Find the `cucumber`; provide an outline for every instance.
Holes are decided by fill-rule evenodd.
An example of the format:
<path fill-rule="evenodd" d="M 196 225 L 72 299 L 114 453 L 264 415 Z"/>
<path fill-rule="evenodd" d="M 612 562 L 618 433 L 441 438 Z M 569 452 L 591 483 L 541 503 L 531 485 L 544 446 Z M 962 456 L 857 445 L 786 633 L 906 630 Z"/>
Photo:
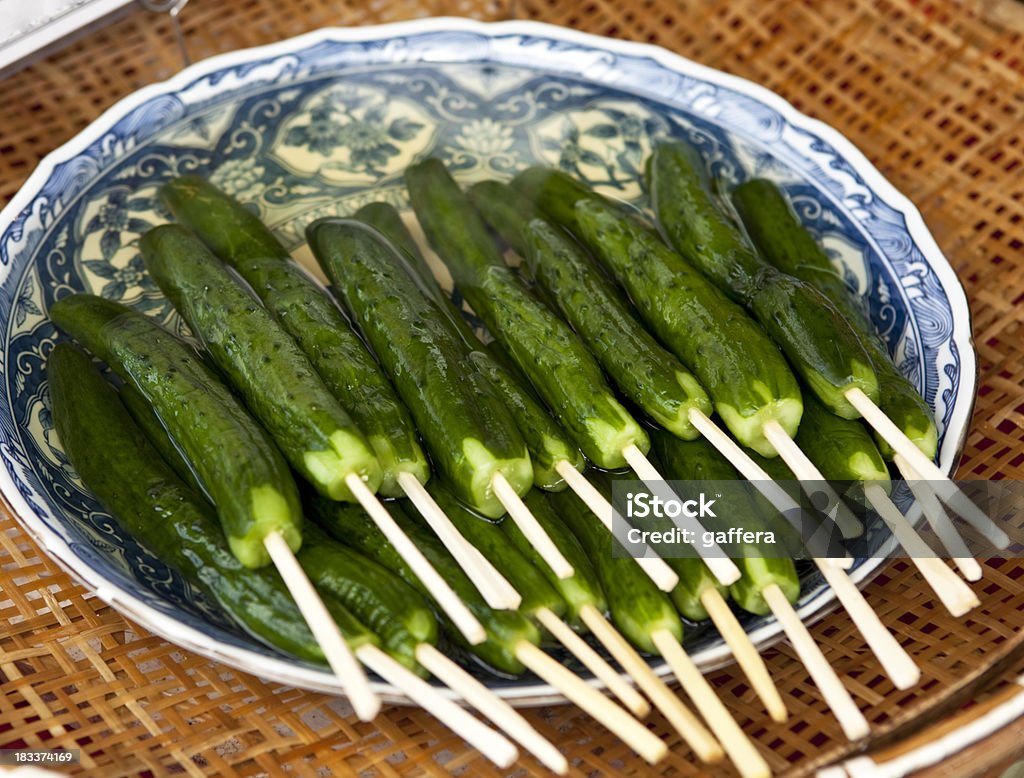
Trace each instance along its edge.
<path fill-rule="evenodd" d="M 386 203 L 372 203 L 356 211 L 355 218 L 377 229 L 407 255 L 407 265 L 421 282 L 421 288 L 439 305 L 470 350 L 469 361 L 489 382 L 508 410 L 526 444 L 532 462 L 535 487 L 556 492 L 566 487 L 564 479 L 556 468 L 562 462 L 568 462 L 581 473 L 586 464 L 581 452 L 570 440 L 565 432 L 524 385 L 510 367 L 508 360 L 498 356 L 495 342 L 489 348 L 482 345 L 465 319 L 441 289 L 396 209 Z"/>
<path fill-rule="evenodd" d="M 495 180 L 485 180 L 473 184 L 466 193 L 468 199 L 481 215 L 487 224 L 516 254 L 525 259 L 527 255 L 527 243 L 522 229 L 525 223 L 541 215 L 534 207 L 506 184 Z"/>
<path fill-rule="evenodd" d="M 248 570 L 229 549 L 212 507 L 178 478 L 132 420 L 114 391 L 83 352 L 66 343 L 58 344 L 49 355 L 46 367 L 52 415 L 61 445 L 85 485 L 128 533 L 137 538 L 157 556 L 204 592 L 243 629 L 259 641 L 307 661 L 324 663 L 324 656 L 277 572 L 272 569 Z M 375 639 L 354 620 L 340 624 L 349 643 L 357 646 Z M 335 615 L 344 618 L 346 612 L 337 609 Z"/>
<path fill-rule="evenodd" d="M 719 583 L 702 559 L 692 556 L 673 557 L 665 556 L 664 561 L 679 577 L 679 582 L 668 594 L 681 615 L 694 622 L 702 622 L 710 618 L 702 599 L 707 591 L 713 589 L 717 591 L 724 597 L 728 597 L 728 588 Z M 651 517 L 644 519 L 644 528 L 666 531 L 675 526 L 669 517 Z M 611 480 L 638 481 L 639 477 L 631 471 L 609 475 Z M 657 430 L 652 435 L 652 449 L 658 436 L 666 435 L 663 431 Z M 652 463 L 660 468 L 652 450 Z"/>
<path fill-rule="evenodd" d="M 368 442 L 344 409 L 338 403 L 289 334 L 274 319 L 262 305 L 258 304 L 196 236 L 178 225 L 163 225 L 150 230 L 140 240 L 140 250 L 151 275 L 192 329 L 202 338 L 211 357 L 240 393 L 244 402 L 277 444 L 295 470 L 324 494 L 337 500 L 355 500 L 345 480 L 354 473 L 373 491 L 377 491 L 382 477 L 381 468 Z"/>
<path fill-rule="evenodd" d="M 858 335 L 825 296 L 812 286 L 779 271 L 759 257 L 736 226 L 726 216 L 711 197 L 703 160 L 698 152 L 686 143 L 669 142 L 658 144 L 647 164 L 647 183 L 661 229 L 669 244 L 735 301 L 745 306 L 786 354 L 791 364 L 819 399 L 835 413 L 848 419 L 860 416 L 844 395 L 854 387 L 876 400 L 879 395 L 878 379 Z"/>
<path fill-rule="evenodd" d="M 133 384 L 124 384 L 119 391 L 119 398 L 135 422 L 164 460 L 187 486 L 197 493 L 208 497 L 198 477 L 185 457 L 173 441 L 149 402 Z"/>
<path fill-rule="evenodd" d="M 438 504 L 463 536 L 482 553 L 522 596 L 519 611 L 532 617 L 538 609 L 547 608 L 562 617 L 566 612 L 566 603 L 558 591 L 543 573 L 542 569 L 522 554 L 517 546 L 508 542 L 508 538 L 498 525 L 485 518 L 473 514 L 462 507 L 451 493 L 437 482 L 433 482 L 428 489 Z M 407 515 L 412 515 L 412 511 L 405 510 Z M 500 524 L 511 523 L 504 519 Z"/>
<path fill-rule="evenodd" d="M 712 413 L 711 401 L 697 379 L 640 325 L 622 294 L 585 253 L 565 232 L 541 218 L 532 218 L 529 209 L 517 207 L 513 189 L 488 180 L 475 185 L 470 191 L 472 201 L 487 221 L 507 239 L 510 232 L 518 233 L 531 275 L 546 291 L 564 317 L 589 347 L 619 390 L 659 425 L 687 440 L 700 436 L 688 417 L 692 409 L 708 415 Z"/>
<path fill-rule="evenodd" d="M 743 610 L 760 615 L 766 615 L 771 612 L 761 593 L 768 585 L 777 584 L 791 603 L 795 603 L 800 596 L 800 582 L 792 558 L 769 555 L 756 544 L 739 544 L 730 555 L 741 570 L 741 578 L 728 589 L 732 599 Z M 706 440 L 683 441 L 664 433 L 653 435 L 653 444 L 666 479 L 689 481 L 735 481 L 745 483 L 730 463 Z M 780 541 L 799 548 L 801 544 L 798 533 L 783 520 L 759 521 L 759 517 L 773 515 L 772 507 L 749 491 L 731 491 L 718 498 L 726 509 L 715 511 L 724 518 L 705 517 L 702 521 L 709 530 L 725 530 L 742 518 L 744 528 L 753 531 L 772 529 Z"/>
<path fill-rule="evenodd" d="M 77 339 L 145 397 L 192 467 L 213 501 L 232 552 L 246 567 L 257 568 L 271 563 L 262 541 L 271 532 L 279 532 L 295 552 L 301 544 L 301 512 L 298 492 L 283 456 L 242 405 L 190 348 L 148 318 L 120 304 L 91 295 L 71 295 L 51 305 L 50 316 L 57 326 Z"/>
<path fill-rule="evenodd" d="M 540 491 L 533 490 L 523 499 L 527 506 L 563 555 L 573 567 L 575 573 L 567 578 L 559 579 L 514 522 L 507 520 L 501 522 L 500 527 L 512 542 L 547 578 L 550 583 L 558 590 L 568 607 L 567 618 L 570 624 L 582 632 L 585 628 L 579 618 L 580 609 L 589 604 L 601 613 L 607 611 L 607 602 L 595 569 L 578 539 L 560 520 L 548 497 Z"/>
<path fill-rule="evenodd" d="M 412 421 L 374 359 L 343 312 L 334 304 L 325 291 L 294 262 L 281 244 L 250 210 L 200 177 L 183 176 L 161 186 L 160 197 L 182 224 L 197 234 L 220 258 L 237 270 L 263 302 L 269 312 L 292 337 L 341 406 L 348 411 L 368 441 L 383 471 L 379 493 L 394 498 L 404 493 L 397 483 L 399 473 L 408 472 L 424 484 L 430 476 L 429 464 L 419 444 Z"/>
<path fill-rule="evenodd" d="M 416 423 L 437 468 L 456 489 L 459 497 L 484 515 L 495 518 L 505 512 L 491 485 L 495 474 L 501 472 L 518 493 L 526 493 L 534 479 L 528 452 L 511 416 L 490 384 L 467 364 L 469 348 L 454 331 L 442 307 L 420 289 L 405 268 L 405 256 L 374 229 L 358 221 L 329 219 L 312 223 L 307 229 L 307 238 L 316 257 L 352 313 Z"/>
<path fill-rule="evenodd" d="M 407 169 L 405 177 L 412 205 L 431 245 L 449 268 L 459 289 L 528 379 L 584 454 L 600 468 L 621 468 L 627 463 L 621 451 L 631 444 L 645 452 L 650 448 L 647 433 L 616 399 L 593 356 L 561 319 L 529 292 L 512 269 L 506 266 L 481 220 L 440 161 L 431 158 Z"/>
<path fill-rule="evenodd" d="M 438 637 L 437 621 L 425 598 L 406 582 L 369 558 L 334 540 L 318 527 L 312 524 L 306 528 L 306 541 L 298 555 L 298 562 L 319 591 L 340 602 L 377 635 L 383 648 L 394 658 L 411 670 L 423 673 L 415 657 L 417 646 L 422 643 L 436 644 Z"/>
<path fill-rule="evenodd" d="M 561 172 L 532 167 L 515 178 L 513 186 L 540 206 L 556 222 L 569 229 L 615 275 L 654 334 L 697 376 L 724 422 L 740 441 L 769 457 L 776 453 L 763 434 L 763 424 L 775 419 L 791 436 L 796 434 L 802 410 L 800 389 L 780 350 L 748 315 L 627 211 L 586 188 Z"/>
<path fill-rule="evenodd" d="M 659 653 L 650 636 L 660 629 L 667 630 L 681 641 L 683 629 L 678 613 L 669 597 L 657 587 L 631 557 L 614 557 L 615 538 L 583 505 L 574 495 L 563 493 L 550 496 L 559 517 L 580 542 L 595 567 L 614 622 L 625 637 L 641 650 L 653 654 Z M 601 481 L 598 486 L 609 496 L 607 484 Z"/>
<path fill-rule="evenodd" d="M 795 441 L 829 481 L 848 482 L 869 482 L 882 487 L 887 493 L 891 493 L 891 481 L 887 467 L 869 431 L 858 421 L 841 418 L 833 414 L 815 399 L 805 398 L 805 416 Z"/>
<path fill-rule="evenodd" d="M 832 302 L 858 334 L 879 380 L 880 406 L 889 418 L 930 458 L 935 458 L 937 447 L 937 429 L 932 411 L 917 389 L 899 370 L 866 313 L 813 236 L 806 230 L 790 207 L 782 191 L 772 182 L 762 179 L 752 179 L 737 187 L 732 194 L 732 199 L 748 233 L 762 255 L 777 268 L 814 286 Z M 886 459 L 891 459 L 894 453 L 887 443 L 876 435 L 876 440 Z"/>
<path fill-rule="evenodd" d="M 497 611 L 490 608 L 457 563 L 433 534 L 407 517 L 395 503 L 389 503 L 392 515 L 485 628 L 487 639 L 482 643 L 468 648 L 475 656 L 494 669 L 514 675 L 522 673 L 525 669 L 515 654 L 515 646 L 521 639 L 536 644 L 540 641 L 540 631 L 525 615 L 515 611 Z M 360 507 L 328 501 L 317 495 L 312 495 L 309 502 L 310 516 L 335 538 L 359 551 L 394 573 L 429 598 L 429 593 L 365 512 Z M 454 639 L 466 646 L 458 630 L 453 628 L 448 631 Z"/>

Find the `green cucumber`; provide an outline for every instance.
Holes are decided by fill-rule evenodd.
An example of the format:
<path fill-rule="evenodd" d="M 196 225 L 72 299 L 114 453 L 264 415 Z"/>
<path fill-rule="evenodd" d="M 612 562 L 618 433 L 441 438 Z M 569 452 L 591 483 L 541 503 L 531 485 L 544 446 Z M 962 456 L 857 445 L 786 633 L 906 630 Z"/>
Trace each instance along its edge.
<path fill-rule="evenodd" d="M 178 225 L 164 225 L 150 230 L 140 240 L 140 249 L 151 275 L 192 329 L 203 340 L 214 361 L 240 393 L 247 406 L 278 445 L 294 469 L 324 494 L 336 500 L 355 500 L 345 480 L 354 473 L 374 492 L 381 483 L 381 467 L 365 437 L 323 382 L 298 346 L 262 305 L 255 301 L 196 236 Z"/>
<path fill-rule="evenodd" d="M 456 489 L 458 496 L 476 510 L 494 519 L 505 512 L 492 490 L 493 475 L 500 472 L 518 493 L 525 493 L 534 482 L 528 450 L 509 413 L 489 383 L 466 363 L 470 350 L 452 328 L 442 307 L 419 287 L 405 267 L 405 256 L 377 231 L 359 221 L 327 219 L 315 222 L 306 229 L 311 249 L 359 325 L 412 416 L 439 470 Z"/>
<path fill-rule="evenodd" d="M 583 456 L 564 431 L 522 383 L 505 360 L 497 357 L 495 343 L 490 344 L 490 348 L 483 346 L 449 297 L 444 294 L 396 209 L 386 203 L 372 203 L 356 211 L 355 218 L 377 229 L 408 256 L 408 266 L 421 283 L 421 288 L 439 305 L 470 350 L 469 361 L 489 382 L 506 406 L 527 446 L 533 468 L 535 487 L 555 492 L 565 488 L 565 480 L 557 470 L 560 463 L 568 461 L 578 472 L 586 466 Z"/>
<path fill-rule="evenodd" d="M 745 306 L 786 354 L 791 364 L 819 399 L 835 413 L 849 419 L 860 416 L 844 395 L 856 387 L 875 400 L 879 395 L 878 378 L 856 332 L 816 288 L 778 270 L 760 258 L 737 227 L 713 200 L 701 154 L 684 142 L 664 142 L 655 148 L 647 166 L 647 184 L 659 223 L 668 243 L 735 301 Z"/>
<path fill-rule="evenodd" d="M 47 360 L 47 377 L 52 414 L 61 445 L 81 479 L 119 524 L 161 559 L 210 596 L 246 632 L 262 642 L 305 660 L 324 663 L 323 654 L 276 570 L 248 570 L 229 549 L 212 507 L 197 493 L 187 487 L 161 458 L 120 402 L 114 389 L 104 380 L 87 355 L 68 344 L 58 344 Z M 374 641 L 372 636 L 352 623 L 341 624 L 346 637 L 353 645 Z"/>
<path fill-rule="evenodd" d="M 584 506 L 575 495 L 562 493 L 551 496 L 551 500 L 560 518 L 576 536 L 596 569 L 613 620 L 625 637 L 641 650 L 653 654 L 659 653 L 651 637 L 655 631 L 666 630 L 682 641 L 682 623 L 670 598 L 655 585 L 634 559 L 624 556 L 616 558 L 614 550 L 615 538 Z M 607 484 L 602 481 L 597 485 L 609 496 Z"/>
<path fill-rule="evenodd" d="M 382 469 L 381 495 L 395 497 L 404 494 L 397 482 L 399 474 L 407 471 L 424 484 L 430 476 L 429 465 L 419 444 L 412 421 L 374 359 L 343 313 L 312 278 L 294 263 L 285 248 L 248 208 L 199 177 L 183 176 L 161 186 L 160 197 L 180 221 L 200 237 L 223 260 L 237 270 L 263 302 L 275 319 L 293 338 L 331 392 L 352 417 L 368 441 Z"/>
<path fill-rule="evenodd" d="M 378 636 L 382 647 L 394 658 L 410 669 L 422 672 L 415 657 L 417 647 L 422 643 L 436 644 L 438 636 L 437 621 L 425 598 L 406 582 L 371 559 L 334 540 L 312 522 L 306 531 L 306 541 L 298 555 L 298 561 L 317 589 L 343 604 Z"/>
<path fill-rule="evenodd" d="M 541 218 L 532 218 L 528 208 L 516 207 L 516 195 L 511 188 L 488 180 L 475 185 L 470 191 L 471 200 L 491 225 L 505 237 L 511 231 L 518 233 L 531 275 L 546 291 L 564 317 L 589 347 L 619 390 L 659 425 L 687 440 L 700 436 L 688 417 L 695 410 L 709 416 L 712 412 L 711 401 L 695 376 L 653 338 L 638 322 L 622 294 L 568 234 Z"/>
<path fill-rule="evenodd" d="M 762 179 L 753 179 L 738 186 L 732 194 L 732 199 L 748 233 L 762 255 L 777 268 L 812 285 L 833 303 L 859 335 L 879 380 L 881 409 L 930 459 L 935 457 L 937 446 L 937 429 L 932 411 L 917 389 L 899 370 L 866 313 L 813 236 L 806 230 L 790 207 L 782 191 L 772 182 Z M 890 460 L 894 454 L 887 443 L 876 435 L 876 439 L 885 457 Z"/>
<path fill-rule="evenodd" d="M 395 503 L 389 503 L 391 514 L 483 626 L 487 634 L 485 642 L 467 648 L 486 664 L 502 672 L 513 674 L 522 673 L 525 669 L 516 656 L 516 645 L 521 639 L 536 644 L 540 641 L 540 631 L 525 615 L 515 611 L 500 611 L 491 609 L 453 558 L 434 535 L 407 517 Z M 335 538 L 359 551 L 394 573 L 429 598 L 429 593 L 405 562 L 361 508 L 328 501 L 314 494 L 309 502 L 310 516 Z M 465 645 L 457 628 L 448 631 L 455 640 Z"/>
<path fill-rule="evenodd" d="M 145 434 L 164 460 L 174 471 L 185 484 L 198 494 L 207 495 L 203 487 L 188 461 L 173 441 L 149 402 L 135 386 L 129 383 L 122 386 L 119 392 L 120 400 L 132 417 L 136 424 Z"/>
<path fill-rule="evenodd" d="M 580 610 L 588 604 L 600 612 L 607 611 L 607 602 L 594 566 L 577 538 L 560 520 L 550 500 L 544 493 L 534 490 L 526 495 L 524 501 L 531 512 L 562 554 L 573 566 L 574 574 L 567 578 L 558 578 L 533 545 L 514 522 L 507 519 L 501 522 L 501 528 L 512 542 L 547 578 L 560 593 L 568 606 L 567 620 L 579 630 L 586 629 L 579 619 Z"/>
<path fill-rule="evenodd" d="M 439 159 L 430 159 L 406 169 L 405 178 L 412 205 L 431 245 L 449 268 L 459 289 L 543 399 L 583 453 L 600 468 L 621 468 L 627 463 L 621 451 L 631 444 L 646 452 L 650 448 L 647 433 L 616 399 L 593 356 L 564 321 L 528 291 L 516 273 L 504 263 L 482 221 Z"/>
<path fill-rule="evenodd" d="M 547 608 L 562 617 L 566 611 L 566 603 L 556 589 L 538 566 L 521 553 L 517 546 L 508 542 L 508 538 L 498 525 L 485 518 L 473 514 L 463 507 L 448 490 L 435 481 L 428 488 L 435 500 L 463 536 L 482 553 L 522 596 L 520 611 L 532 617 L 538 609 Z M 507 518 L 500 523 L 512 523 Z"/>
<path fill-rule="evenodd" d="M 246 567 L 260 567 L 271 563 L 262 541 L 272 532 L 280 532 L 294 552 L 301 546 L 301 512 L 297 489 L 283 457 L 260 426 L 190 347 L 171 335 L 152 320 L 124 306 L 96 296 L 79 294 L 66 297 L 51 306 L 50 315 L 55 324 L 88 348 L 144 396 L 193 469 L 215 506 L 232 551 Z"/>
<path fill-rule="evenodd" d="M 535 202 L 554 220 L 571 231 L 617 278 L 654 334 L 697 376 L 726 425 L 741 442 L 770 457 L 776 453 L 763 434 L 764 423 L 775 420 L 791 435 L 795 436 L 802 410 L 800 389 L 780 350 L 743 310 L 623 208 L 603 198 L 562 173 L 542 168 L 531 168 L 517 177 L 512 185 Z"/>
<path fill-rule="evenodd" d="M 848 481 L 869 482 L 882 487 L 887 493 L 891 492 L 891 481 L 887 467 L 869 431 L 860 422 L 839 417 L 832 413 L 815 399 L 805 398 L 805 415 L 796 439 L 797 443 L 828 481 Z"/>
<path fill-rule="evenodd" d="M 790 602 L 795 603 L 800 593 L 800 582 L 792 558 L 766 555 L 757 545 L 743 543 L 731 555 L 741 571 L 741 578 L 729 588 L 729 592 L 734 602 L 743 610 L 760 615 L 767 615 L 771 611 L 761 594 L 768 585 L 777 584 Z M 746 483 L 732 465 L 706 440 L 683 441 L 662 432 L 652 438 L 663 473 L 668 479 L 686 481 L 734 481 Z M 773 514 L 772 508 L 751 491 L 730 491 L 718 499 L 724 510 L 715 511 L 724 518 L 703 517 L 702 521 L 709 530 L 727 530 L 742 519 L 744 529 L 755 531 L 771 529 L 777 533 L 777 541 L 800 548 L 798 533 L 783 520 L 763 521 L 758 519 Z"/>

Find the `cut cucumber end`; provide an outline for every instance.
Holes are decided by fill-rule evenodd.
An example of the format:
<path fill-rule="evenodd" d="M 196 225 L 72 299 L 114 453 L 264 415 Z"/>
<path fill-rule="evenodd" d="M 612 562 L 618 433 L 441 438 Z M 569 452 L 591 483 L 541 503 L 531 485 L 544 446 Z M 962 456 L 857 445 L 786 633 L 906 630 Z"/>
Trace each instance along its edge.
<path fill-rule="evenodd" d="M 742 609 L 750 613 L 763 616 L 771 614 L 771 609 L 761 593 L 771 584 L 777 584 L 789 602 L 795 605 L 800 595 L 800 582 L 793 565 L 792 560 L 763 558 L 754 556 L 747 556 L 737 561 L 743 572 L 741 579 L 730 587 L 730 594 L 734 602 Z"/>
<path fill-rule="evenodd" d="M 385 497 L 403 497 L 404 492 L 398 482 L 399 474 L 410 473 L 421 483 L 426 483 L 430 476 L 429 464 L 418 443 L 414 440 L 410 440 L 406 455 L 399 454 L 395 447 L 389 439 L 380 435 L 368 436 L 368 440 L 381 469 L 381 479 L 378 492 Z"/>
<path fill-rule="evenodd" d="M 561 440 L 543 435 L 542 452 L 531 452 L 531 460 L 534 476 L 534 485 L 538 488 L 550 491 L 560 491 L 566 487 L 564 478 L 556 469 L 559 463 L 567 461 L 579 472 L 583 472 L 586 466 L 586 460 L 578 449 L 568 447 Z"/>
<path fill-rule="evenodd" d="M 501 459 L 495 458 L 483 443 L 473 438 L 468 438 L 463 441 L 463 456 L 470 474 L 469 494 L 465 496 L 473 508 L 488 518 L 498 518 L 507 512 L 495 495 L 492 484 L 495 474 L 501 473 L 512 487 L 515 492 L 521 496 L 525 495 L 533 485 L 534 474 L 532 464 L 528 454 L 524 451 L 522 457 Z"/>
<path fill-rule="evenodd" d="M 622 452 L 628 445 L 634 445 L 645 454 L 650 450 L 650 440 L 646 431 L 614 400 L 617 419 L 614 423 L 601 418 L 591 418 L 586 421 L 587 440 L 579 442 L 583 451 L 592 462 L 602 469 L 613 470 L 624 468 L 628 464 Z"/>
<path fill-rule="evenodd" d="M 852 389 L 859 388 L 875 403 L 879 403 L 880 392 L 877 378 L 870 366 L 854 361 L 852 365 L 852 376 L 839 387 L 816 373 L 807 373 L 803 377 L 817 398 L 836 415 L 846 419 L 860 419 L 860 414 L 846 398 L 846 393 Z"/>
<path fill-rule="evenodd" d="M 745 416 L 736 409 L 726 404 L 716 404 L 716 410 L 728 428 L 741 444 L 752 449 L 762 456 L 773 458 L 777 456 L 777 452 L 764 435 L 763 428 L 767 422 L 773 420 L 778 422 L 790 437 L 795 437 L 803 411 L 803 404 L 801 398 L 786 398 L 772 401 L 761 406 L 755 413 Z"/>
<path fill-rule="evenodd" d="M 316 489 L 330 499 L 348 502 L 356 502 L 355 498 L 345 482 L 348 476 L 353 473 L 360 477 L 372 493 L 376 493 L 381 485 L 382 477 L 381 465 L 367 447 L 362 439 L 345 430 L 336 430 L 329 438 L 330 448 L 316 451 L 307 451 L 303 453 L 303 464 L 307 475 Z"/>
<path fill-rule="evenodd" d="M 296 553 L 302 545 L 301 515 L 296 515 L 288 499 L 271 485 L 263 485 L 250 490 L 250 512 L 252 522 L 247 532 L 241 536 L 228 536 L 229 547 L 236 558 L 245 566 L 251 569 L 261 568 L 272 563 L 269 554 L 264 546 L 264 538 L 275 532 L 280 533 L 291 550 Z"/>

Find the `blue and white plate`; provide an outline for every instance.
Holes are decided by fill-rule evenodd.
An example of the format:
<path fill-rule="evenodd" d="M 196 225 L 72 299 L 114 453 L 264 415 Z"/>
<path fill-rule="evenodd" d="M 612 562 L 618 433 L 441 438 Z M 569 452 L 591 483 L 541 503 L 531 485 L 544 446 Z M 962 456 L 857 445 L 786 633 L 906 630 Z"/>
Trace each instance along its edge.
<path fill-rule="evenodd" d="M 941 435 L 941 465 L 952 468 L 967 428 L 975 391 L 975 361 L 965 292 L 914 209 L 843 136 L 758 86 L 690 62 L 659 48 L 604 39 L 535 23 L 481 24 L 459 19 L 434 19 L 379 27 L 323 30 L 273 45 L 218 56 L 127 97 L 43 162 L 0 217 L 0 315 L 4 395 L 0 405 L 1 489 L 20 521 L 42 547 L 101 597 L 135 622 L 179 645 L 263 677 L 299 687 L 338 691 L 330 675 L 272 652 L 235 629 L 208 601 L 121 530 L 82 487 L 55 437 L 43 372 L 47 355 L 60 338 L 46 315 L 52 301 L 82 289 L 116 299 L 178 327 L 169 306 L 144 272 L 136 243 L 144 230 L 169 218 L 155 198 L 160 183 L 181 173 L 200 173 L 253 207 L 301 259 L 303 227 L 317 217 L 349 213 L 378 198 L 408 208 L 400 175 L 412 161 L 439 155 L 463 184 L 489 177 L 504 178 L 535 162 L 559 167 L 620 199 L 638 198 L 641 164 L 658 138 L 677 136 L 699 145 L 719 177 L 730 183 L 755 174 L 777 180 L 869 305 L 872 316 L 906 374 L 916 382 L 935 410 Z M 553 689 L 532 677 L 511 681 L 488 677 L 488 683 L 517 704 L 534 704 L 561 700 Z M 687 640 L 697 662 L 706 669 L 727 661 L 727 651 L 715 634 L 693 630 Z M 834 599 L 818 578 L 807 578 L 799 609 L 805 619 L 827 607 Z M 772 620 L 746 618 L 746 625 L 759 643 L 778 638 L 779 628 Z M 881 562 L 860 559 L 854 577 L 863 581 Z M 401 693 L 381 683 L 378 687 L 390 700 L 405 701 Z"/>

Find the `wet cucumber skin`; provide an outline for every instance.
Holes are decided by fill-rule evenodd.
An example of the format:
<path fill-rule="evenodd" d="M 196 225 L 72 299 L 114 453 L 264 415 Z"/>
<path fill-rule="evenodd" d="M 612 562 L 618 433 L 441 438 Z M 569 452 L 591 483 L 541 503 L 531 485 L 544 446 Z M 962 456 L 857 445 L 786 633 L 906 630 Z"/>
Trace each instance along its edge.
<path fill-rule="evenodd" d="M 117 521 L 165 562 L 208 593 L 245 631 L 264 642 L 308 661 L 324 662 L 323 655 L 276 571 L 272 569 L 251 570 L 242 565 L 228 547 L 213 509 L 199 494 L 188 488 L 163 460 L 86 355 L 71 345 L 59 344 L 48 357 L 47 374 L 54 422 L 61 444 L 84 483 Z M 360 641 L 358 631 L 349 636 Z"/>
<path fill-rule="evenodd" d="M 358 475 L 372 492 L 378 490 L 382 477 L 381 467 L 364 436 L 321 379 L 294 340 L 194 234 L 177 224 L 156 226 L 140 238 L 140 248 L 149 273 L 206 346 L 207 351 L 291 464 L 305 479 L 332 499 L 355 500 L 345 480 L 350 474 Z"/>
<path fill-rule="evenodd" d="M 429 159 L 407 169 L 404 177 L 414 209 L 429 241 L 451 271 L 456 284 L 477 313 L 586 456 L 600 468 L 618 468 L 626 465 L 622 450 L 631 443 L 644 451 L 650 449 L 647 433 L 616 399 L 594 357 L 565 322 L 528 290 L 514 271 L 505 264 L 481 219 L 439 159 Z"/>
<path fill-rule="evenodd" d="M 429 477 L 429 464 L 420 447 L 412 421 L 374 359 L 347 318 L 321 287 L 293 262 L 289 254 L 253 212 L 200 177 L 186 176 L 172 180 L 161 188 L 160 196 L 181 223 L 193 231 L 222 259 L 239 272 L 277 321 L 295 340 L 317 372 L 369 441 L 383 469 L 380 493 L 388 497 L 404 494 L 396 482 L 399 472 L 410 472 L 423 484 Z"/>
<path fill-rule="evenodd" d="M 533 469 L 535 486 L 550 491 L 559 491 L 566 488 L 564 478 L 557 470 L 558 463 L 568 461 L 578 472 L 583 470 L 585 462 L 581 452 L 505 361 L 495 358 L 494 349 L 482 345 L 464 318 L 438 284 L 420 251 L 395 208 L 385 203 L 372 203 L 358 210 L 353 217 L 375 228 L 406 254 L 409 269 L 419 278 L 421 288 L 444 310 L 447 320 L 470 350 L 468 360 L 489 382 L 512 416 L 529 452 Z"/>
<path fill-rule="evenodd" d="M 777 420 L 790 435 L 795 435 L 802 410 L 800 389 L 780 350 L 746 312 L 668 246 L 633 214 L 588 189 L 563 173 L 543 168 L 531 168 L 514 178 L 513 187 L 536 202 L 549 217 L 569 230 L 612 272 L 654 334 L 697 376 L 726 425 L 741 442 L 769 457 L 776 454 L 761 430 L 767 420 Z"/>
<path fill-rule="evenodd" d="M 932 410 L 916 388 L 899 370 L 870 320 L 819 244 L 800 222 L 789 205 L 782 191 L 772 182 L 762 179 L 752 179 L 738 186 L 732 193 L 732 199 L 748 233 L 763 256 L 783 272 L 799 278 L 822 292 L 858 333 L 878 377 L 881 408 L 908 437 L 930 458 L 934 458 L 937 447 L 937 431 Z M 894 453 L 887 443 L 876 435 L 876 441 L 886 459 L 891 459 Z"/>
<path fill-rule="evenodd" d="M 56 325 L 79 341 L 143 395 L 192 467 L 204 489 L 212 499 L 233 552 L 250 568 L 271 563 L 262 540 L 271 531 L 280 531 L 294 551 L 301 545 L 301 507 L 296 486 L 283 455 L 233 394 L 192 349 L 150 319 L 122 305 L 96 296 L 80 294 L 68 296 L 51 306 L 50 315 Z"/>
<path fill-rule="evenodd" d="M 508 410 L 484 378 L 465 364 L 471 352 L 449 323 L 443 308 L 422 290 L 405 267 L 405 257 L 380 233 L 359 221 L 330 219 L 316 222 L 306 230 L 312 250 L 357 322 L 415 422 L 438 469 L 466 503 L 490 518 L 501 516 L 505 510 L 493 494 L 491 483 L 494 472 L 501 472 L 517 492 L 525 493 L 533 483 L 533 473 L 527 448 Z"/>

